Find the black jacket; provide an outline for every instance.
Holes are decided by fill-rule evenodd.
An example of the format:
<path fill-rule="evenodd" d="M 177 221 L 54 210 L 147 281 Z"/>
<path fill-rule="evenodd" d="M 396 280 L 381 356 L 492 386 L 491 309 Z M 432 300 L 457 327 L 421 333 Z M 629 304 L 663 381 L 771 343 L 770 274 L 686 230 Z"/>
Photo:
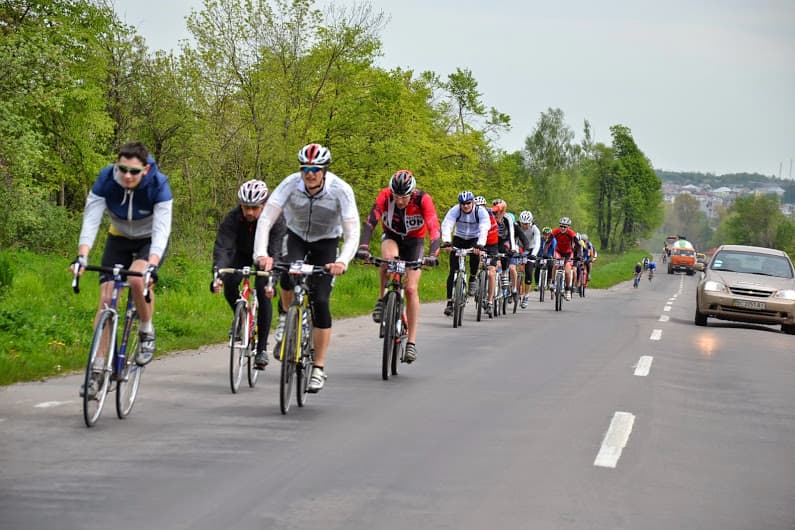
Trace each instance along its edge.
<path fill-rule="evenodd" d="M 242 210 L 239 206 L 228 213 L 221 223 L 219 227 L 213 251 L 213 266 L 218 268 L 251 266 L 254 262 L 253 257 L 253 250 L 257 221 L 248 222 L 243 215 Z M 271 228 L 268 247 L 268 255 L 273 257 L 277 261 L 282 255 L 283 240 L 287 230 L 284 215 L 280 216 Z"/>

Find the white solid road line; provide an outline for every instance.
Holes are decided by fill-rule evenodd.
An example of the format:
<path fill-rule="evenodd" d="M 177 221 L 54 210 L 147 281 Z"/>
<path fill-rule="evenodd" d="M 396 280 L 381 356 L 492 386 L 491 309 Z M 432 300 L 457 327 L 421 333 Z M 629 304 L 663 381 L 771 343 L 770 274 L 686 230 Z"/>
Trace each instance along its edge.
<path fill-rule="evenodd" d="M 599 451 L 594 461 L 594 466 L 602 467 L 615 468 L 622 453 L 624 447 L 626 447 L 634 423 L 635 417 L 632 413 L 618 411 L 614 414 Z"/>
<path fill-rule="evenodd" d="M 650 370 L 653 360 L 653 356 L 641 356 L 636 366 L 635 370 L 634 375 L 644 377 L 649 375 Z"/>
<path fill-rule="evenodd" d="M 662 330 L 660 329 L 654 329 L 651 334 L 650 339 L 651 340 L 660 340 L 662 335 Z"/>

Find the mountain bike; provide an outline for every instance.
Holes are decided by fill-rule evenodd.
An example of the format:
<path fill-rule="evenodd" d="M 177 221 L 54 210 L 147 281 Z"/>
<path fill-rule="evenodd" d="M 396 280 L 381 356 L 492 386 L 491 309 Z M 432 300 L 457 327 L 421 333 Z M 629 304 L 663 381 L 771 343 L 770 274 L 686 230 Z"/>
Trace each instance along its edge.
<path fill-rule="evenodd" d="M 586 297 L 586 290 L 588 282 L 588 274 L 587 265 L 582 259 L 576 260 L 578 283 L 577 289 L 580 297 Z"/>
<path fill-rule="evenodd" d="M 119 265 L 112 267 L 86 265 L 83 270 L 111 274 L 113 278 L 113 288 L 110 302 L 100 312 L 95 325 L 85 371 L 84 384 L 82 393 L 83 415 L 87 427 L 93 426 L 99 418 L 112 383 L 116 382 L 116 410 L 119 420 L 127 417 L 131 411 L 137 396 L 144 367 L 136 364 L 135 358 L 138 348 L 138 335 L 139 319 L 126 278 L 130 276 L 144 277 L 144 296 L 147 303 L 151 301 L 149 290 L 150 274 L 126 269 Z M 121 336 L 118 335 L 119 320 L 118 305 L 123 290 L 128 290 Z M 72 286 L 75 293 L 79 293 L 79 276 L 74 272 Z"/>
<path fill-rule="evenodd" d="M 648 275 L 648 279 L 650 283 L 652 281 L 655 269 L 651 268 L 649 268 Z"/>
<path fill-rule="evenodd" d="M 251 267 L 242 268 L 222 268 L 214 271 L 214 281 L 220 276 L 234 276 L 242 277 L 239 297 L 235 304 L 234 313 L 229 342 L 230 354 L 230 384 L 232 393 L 238 393 L 244 369 L 246 369 L 249 387 L 254 388 L 260 371 L 254 368 L 254 357 L 258 335 L 257 318 L 259 303 L 255 290 L 251 288 L 249 277 L 268 277 L 272 286 L 272 275 L 268 272 L 257 270 Z"/>
<path fill-rule="evenodd" d="M 525 265 L 528 260 L 527 254 L 522 253 L 518 253 L 513 256 L 517 259 L 516 270 L 517 271 L 512 295 L 513 299 L 513 313 L 517 313 L 517 307 L 526 287 L 524 284 L 525 272 Z"/>
<path fill-rule="evenodd" d="M 398 359 L 404 363 L 405 347 L 408 335 L 407 322 L 405 311 L 405 275 L 407 271 L 420 269 L 424 265 L 424 260 L 408 261 L 397 259 L 385 259 L 374 257 L 368 261 L 377 266 L 386 265 L 387 277 L 386 293 L 383 299 L 384 308 L 379 329 L 379 337 L 383 339 L 382 362 L 382 380 L 389 380 L 390 370 L 392 375 L 398 375 Z M 454 310 L 453 319 L 459 318 Z"/>
<path fill-rule="evenodd" d="M 638 288 L 642 276 L 642 272 L 636 272 L 634 277 L 633 286 L 634 288 Z"/>
<path fill-rule="evenodd" d="M 565 280 L 565 259 L 556 259 L 555 262 L 557 269 L 555 273 L 554 298 L 555 300 L 555 311 L 562 311 L 563 303 L 565 296 L 566 283 Z M 573 285 L 573 276 L 574 270 L 569 270 L 569 281 L 568 285 Z"/>
<path fill-rule="evenodd" d="M 466 305 L 468 292 L 466 266 L 466 257 L 473 252 L 473 248 L 462 249 L 462 248 L 453 247 L 451 252 L 458 261 L 458 267 L 455 272 L 454 277 L 452 298 L 453 304 L 453 328 L 461 327 L 464 309 Z"/>
<path fill-rule="evenodd" d="M 482 317 L 482 311 L 489 305 L 488 300 L 489 283 L 488 272 L 488 268 L 491 262 L 492 257 L 481 251 L 477 277 L 477 289 L 475 297 L 476 307 L 476 321 L 481 321 Z"/>
<path fill-rule="evenodd" d="M 290 263 L 276 263 L 273 267 L 274 271 L 293 276 L 295 280 L 293 300 L 287 311 L 283 336 L 275 355 L 281 361 L 280 390 L 280 407 L 282 414 L 287 414 L 291 405 L 293 389 L 295 385 L 296 401 L 299 407 L 303 407 L 306 401 L 307 387 L 313 366 L 314 356 L 313 327 L 310 278 L 315 275 L 329 274 L 324 267 L 305 263 L 301 260 Z"/>

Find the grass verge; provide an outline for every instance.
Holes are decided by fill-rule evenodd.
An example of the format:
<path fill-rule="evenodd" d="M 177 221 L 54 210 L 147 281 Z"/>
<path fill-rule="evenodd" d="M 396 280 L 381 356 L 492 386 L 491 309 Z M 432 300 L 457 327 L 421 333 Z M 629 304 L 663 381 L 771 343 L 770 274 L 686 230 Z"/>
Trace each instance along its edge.
<path fill-rule="evenodd" d="M 81 293 L 75 296 L 71 289 L 71 275 L 68 269 L 70 260 L 61 256 L 43 255 L 19 251 L 0 252 L 0 266 L 3 280 L 0 284 L 0 385 L 32 380 L 83 369 L 91 338 L 92 324 L 98 301 L 98 286 L 95 273 L 86 273 L 81 281 Z M 160 273 L 154 320 L 157 332 L 158 351 L 162 353 L 194 348 L 202 345 L 224 342 L 232 315 L 222 295 L 211 294 L 208 287 L 211 279 L 209 260 L 202 262 L 175 253 L 171 255 Z M 373 266 L 353 264 L 350 270 L 335 282 L 331 301 L 333 317 L 341 318 L 367 314 L 372 310 L 377 291 L 377 270 Z M 640 250 L 617 256 L 601 254 L 594 267 L 591 287 L 604 288 L 631 278 L 634 264 L 647 254 Z M 444 299 L 448 262 L 445 255 L 440 266 L 423 272 L 420 291 L 421 300 L 425 302 Z"/>

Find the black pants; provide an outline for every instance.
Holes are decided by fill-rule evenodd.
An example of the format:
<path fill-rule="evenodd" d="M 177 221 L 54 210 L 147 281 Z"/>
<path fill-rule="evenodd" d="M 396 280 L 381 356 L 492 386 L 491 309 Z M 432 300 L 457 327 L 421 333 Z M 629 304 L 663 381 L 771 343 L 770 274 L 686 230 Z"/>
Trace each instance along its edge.
<path fill-rule="evenodd" d="M 292 232 L 288 231 L 284 261 L 291 262 L 303 260 L 307 263 L 320 266 L 335 262 L 337 258 L 337 249 L 339 238 L 326 239 L 308 243 Z M 332 327 L 332 321 L 329 304 L 330 296 L 333 285 L 333 277 L 328 275 L 315 275 L 308 280 L 311 290 L 311 309 L 314 326 L 319 329 L 328 329 Z M 284 290 L 292 290 L 294 286 L 292 279 L 288 274 L 282 274 L 280 283 Z"/>

